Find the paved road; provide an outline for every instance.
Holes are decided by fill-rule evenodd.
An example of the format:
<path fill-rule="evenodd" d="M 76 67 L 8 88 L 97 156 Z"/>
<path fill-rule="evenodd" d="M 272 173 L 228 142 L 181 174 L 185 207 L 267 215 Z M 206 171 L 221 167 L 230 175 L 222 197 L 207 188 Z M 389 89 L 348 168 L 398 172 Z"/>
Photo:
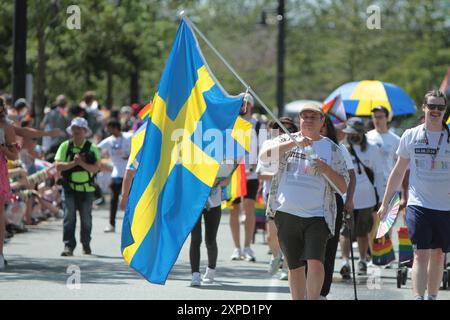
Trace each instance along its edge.
<path fill-rule="evenodd" d="M 6 272 L 0 273 L 0 299 L 160 299 L 169 300 L 173 299 L 186 300 L 194 299 L 241 300 L 290 299 L 287 281 L 281 281 L 267 274 L 267 264 L 269 260 L 268 249 L 263 242 L 263 233 L 257 234 L 254 249 L 258 261 L 254 263 L 243 261 L 230 261 L 229 257 L 233 248 L 228 222 L 228 213 L 223 214 L 218 236 L 219 254 L 216 275 L 217 282 L 197 288 L 190 288 L 189 238 L 186 242 L 165 286 L 151 284 L 147 282 L 125 264 L 120 254 L 120 233 L 110 234 L 102 233 L 108 221 L 108 212 L 105 208 L 94 212 L 93 227 L 92 256 L 82 256 L 80 247 L 76 248 L 74 257 L 64 258 L 59 256 L 63 248 L 62 239 L 62 220 L 47 221 L 35 226 L 29 227 L 29 232 L 17 235 L 5 246 L 5 255 L 9 262 Z M 358 294 L 360 299 L 374 300 L 387 299 L 411 299 L 411 282 L 409 278 L 406 286 L 400 289 L 396 288 L 395 270 L 369 268 L 369 273 L 378 272 L 382 276 L 374 283 L 367 285 L 367 278 L 358 279 Z M 332 300 L 344 300 L 353 299 L 353 284 L 343 283 L 336 272 L 336 281 L 328 298 Z M 206 250 L 203 244 L 201 267 L 202 272 L 206 265 Z M 450 299 L 450 291 L 440 291 L 440 299 Z M 80 271 L 80 285 L 77 289 L 74 284 L 77 274 L 77 267 Z M 118 216 L 118 230 L 121 230 L 122 214 Z M 340 260 L 335 265 L 340 267 Z"/>

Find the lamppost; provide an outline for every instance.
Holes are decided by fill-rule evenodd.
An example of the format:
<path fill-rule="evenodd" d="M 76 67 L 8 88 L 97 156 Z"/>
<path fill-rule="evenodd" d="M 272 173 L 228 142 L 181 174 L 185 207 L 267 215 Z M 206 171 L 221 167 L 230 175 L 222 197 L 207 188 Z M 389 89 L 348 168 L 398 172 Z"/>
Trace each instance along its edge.
<path fill-rule="evenodd" d="M 282 117 L 284 112 L 284 67 L 285 45 L 285 18 L 284 20 L 285 12 L 285 0 L 278 0 L 278 9 L 277 14 L 278 26 L 278 43 L 277 66 L 277 99 L 278 113 L 278 117 Z"/>
<path fill-rule="evenodd" d="M 13 101 L 26 96 L 26 51 L 27 17 L 27 0 L 15 0 L 14 5 L 13 39 L 13 58 L 12 81 Z"/>
<path fill-rule="evenodd" d="M 278 0 L 277 14 L 276 18 L 278 27 L 277 52 L 277 63 L 276 86 L 276 100 L 278 111 L 278 117 L 283 116 L 284 110 L 284 71 L 285 49 L 285 0 Z M 264 26 L 267 25 L 267 14 L 264 10 L 261 15 L 261 20 L 260 24 Z"/>

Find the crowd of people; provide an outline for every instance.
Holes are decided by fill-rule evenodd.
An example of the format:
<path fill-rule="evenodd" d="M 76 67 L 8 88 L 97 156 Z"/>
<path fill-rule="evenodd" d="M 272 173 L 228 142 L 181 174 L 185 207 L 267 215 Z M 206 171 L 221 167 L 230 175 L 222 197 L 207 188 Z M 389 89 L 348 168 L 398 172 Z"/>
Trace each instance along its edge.
<path fill-rule="evenodd" d="M 436 299 L 444 265 L 444 254 L 450 251 L 450 134 L 444 119 L 447 109 L 447 98 L 441 91 L 431 91 L 425 95 L 422 107 L 424 115 L 421 123 L 405 132 L 401 138 L 387 126 L 392 116 L 384 105 L 373 107 L 370 122 L 356 116 L 340 123 L 333 122 L 320 106 L 312 103 L 304 105 L 296 118 L 283 117 L 276 121 L 270 121 L 253 113 L 254 99 L 249 93 L 244 94 L 240 117 L 252 123 L 250 151 L 244 158 L 247 188 L 246 195 L 233 201 L 230 208 L 229 223 L 234 248 L 230 260 L 254 262 L 258 259 L 251 248 L 256 228 L 255 203 L 260 196 L 264 200 L 267 212 L 266 226 L 268 250 L 271 256 L 267 270 L 272 277 L 280 271 L 280 279 L 288 280 L 292 299 L 325 299 L 330 292 L 338 246 L 342 249 L 342 264 L 339 268 L 342 278 L 349 279 L 351 274 L 350 249 L 355 240 L 358 246 L 357 274 L 365 276 L 373 251 L 372 244 L 378 223 L 386 214 L 389 202 L 396 191 L 401 193 L 401 210 L 405 212 L 405 219 L 414 249 L 413 288 L 415 299 Z M 50 218 L 63 220 L 63 256 L 73 256 L 77 243 L 75 235 L 76 211 L 80 213 L 82 253 L 91 254 L 92 209 L 105 202 L 100 185 L 108 185 L 110 196 L 110 220 L 104 231 L 110 233 L 115 232 L 117 210 L 125 207 L 135 169 L 130 160 L 132 135 L 143 123 L 138 114 L 142 107 L 136 104 L 112 110 L 103 107 L 96 99 L 95 92 L 88 91 L 78 103 L 71 105 L 64 95 L 58 95 L 40 123 L 35 123 L 28 103 L 23 98 L 13 102 L 9 95 L 2 95 L 0 103 L 0 271 L 8 264 L 3 254 L 3 244 L 17 233 L 26 232 L 26 227 Z M 217 179 L 198 221 L 191 232 L 190 257 L 193 286 L 214 281 L 219 252 L 216 239 L 222 215 L 222 189 L 231 182 L 229 178 Z M 200 248 L 202 240 L 202 218 L 205 226 L 205 239 L 208 255 L 208 265 L 202 278 L 200 271 Z M 241 223 L 244 227 L 243 246 L 240 235 Z M 369 122 L 374 129 L 368 130 Z"/>
<path fill-rule="evenodd" d="M 105 228 L 105 232 L 115 232 L 115 219 L 117 212 L 124 174 L 130 152 L 132 134 L 143 122 L 137 115 L 141 108 L 138 104 L 110 110 L 100 105 L 94 91 L 87 91 L 79 102 L 71 104 L 64 95 L 58 95 L 50 107 L 45 109 L 42 122 L 36 123 L 30 104 L 23 98 L 13 102 L 10 95 L 5 94 L 0 97 L 0 142 L 1 146 L 0 169 L 1 180 L 0 233 L 0 271 L 8 264 L 3 254 L 3 245 L 11 239 L 14 235 L 28 231 L 27 226 L 38 224 L 48 219 L 63 219 L 63 246 L 62 256 L 71 256 L 76 246 L 75 234 L 76 220 L 76 211 L 80 212 L 81 228 L 80 240 L 84 254 L 91 254 L 92 209 L 105 202 L 103 194 L 107 192 L 111 194 L 110 213 L 110 223 Z"/>

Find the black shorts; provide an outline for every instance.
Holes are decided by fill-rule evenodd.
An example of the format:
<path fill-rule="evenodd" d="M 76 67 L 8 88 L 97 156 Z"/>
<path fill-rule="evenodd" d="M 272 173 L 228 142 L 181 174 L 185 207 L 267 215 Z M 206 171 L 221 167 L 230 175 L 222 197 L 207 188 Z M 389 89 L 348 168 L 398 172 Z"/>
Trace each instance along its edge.
<path fill-rule="evenodd" d="M 424 208 L 419 206 L 407 206 L 406 221 L 408 229 L 409 237 L 413 245 L 413 249 L 434 249 L 441 248 L 443 252 L 450 252 L 450 211 L 442 211 Z"/>
<path fill-rule="evenodd" d="M 374 210 L 372 207 L 362 209 L 356 209 L 353 211 L 352 220 L 350 223 L 352 229 L 349 231 L 347 223 L 342 230 L 341 235 L 347 238 L 349 238 L 351 230 L 352 236 L 352 241 L 357 237 L 364 237 L 368 235 L 371 231 L 374 223 L 372 214 Z"/>
<path fill-rule="evenodd" d="M 327 242 L 331 235 L 324 217 L 303 218 L 288 213 L 277 211 L 274 220 L 277 230 L 277 234 L 280 247 L 286 258 L 288 266 L 290 270 L 305 266 L 308 260 L 318 260 L 324 263 Z"/>
<path fill-rule="evenodd" d="M 253 179 L 251 180 L 247 180 L 247 193 L 244 197 L 244 199 L 247 199 L 256 200 L 256 198 L 259 186 L 259 182 L 257 179 Z M 238 204 L 241 202 L 241 198 L 236 198 L 233 202 L 233 204 Z"/>

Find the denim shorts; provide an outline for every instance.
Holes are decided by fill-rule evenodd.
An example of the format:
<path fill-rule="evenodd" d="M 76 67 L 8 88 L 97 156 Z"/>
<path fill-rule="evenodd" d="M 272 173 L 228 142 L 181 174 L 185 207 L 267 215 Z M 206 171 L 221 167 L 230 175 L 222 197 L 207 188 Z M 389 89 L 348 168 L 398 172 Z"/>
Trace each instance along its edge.
<path fill-rule="evenodd" d="M 406 221 L 408 229 L 409 237 L 413 245 L 414 249 L 434 249 L 441 248 L 443 252 L 450 252 L 450 211 L 442 211 L 425 208 L 418 206 L 407 206 Z"/>

